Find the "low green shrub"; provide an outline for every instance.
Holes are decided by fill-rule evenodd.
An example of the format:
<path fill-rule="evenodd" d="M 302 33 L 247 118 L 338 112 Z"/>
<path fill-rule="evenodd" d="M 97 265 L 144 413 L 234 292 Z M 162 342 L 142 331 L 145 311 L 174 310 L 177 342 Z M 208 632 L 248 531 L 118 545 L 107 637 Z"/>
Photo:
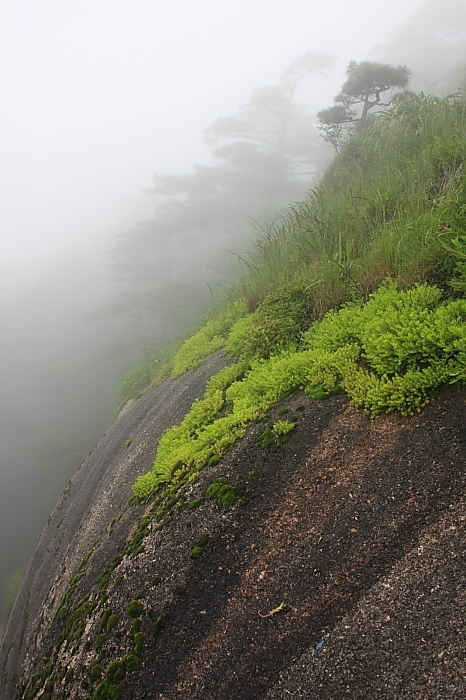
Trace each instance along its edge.
<path fill-rule="evenodd" d="M 144 608 L 143 604 L 137 599 L 133 599 L 126 607 L 126 612 L 130 617 L 134 618 L 138 618 L 142 615 Z"/>
<path fill-rule="evenodd" d="M 138 656 L 140 655 L 143 649 L 144 643 L 144 634 L 141 632 L 137 632 L 134 636 L 134 653 Z"/>
<path fill-rule="evenodd" d="M 173 377 L 179 376 L 188 370 L 197 368 L 209 354 L 225 346 L 226 338 L 234 324 L 243 316 L 247 313 L 246 302 L 242 298 L 228 305 L 224 311 L 219 316 L 208 321 L 200 330 L 185 341 L 174 357 L 171 364 L 172 368 L 171 373 Z"/>
<path fill-rule="evenodd" d="M 373 416 L 383 412 L 397 411 L 406 416 L 420 410 L 441 385 L 464 379 L 466 369 L 466 300 L 441 300 L 441 291 L 433 286 L 419 285 L 405 291 L 398 291 L 392 282 L 381 287 L 365 305 L 351 305 L 326 316 L 321 323 L 314 325 L 305 335 L 308 345 L 312 348 L 306 390 L 312 396 L 316 389 L 328 394 L 341 388 L 351 397 L 353 403 Z"/>
<path fill-rule="evenodd" d="M 295 424 L 288 421 L 278 421 L 270 427 L 265 429 L 259 437 L 259 445 L 264 449 L 268 449 L 272 447 L 281 447 L 287 442 L 288 442 L 291 436 L 291 432 L 296 428 Z"/>
<path fill-rule="evenodd" d="M 133 488 L 137 497 L 146 498 L 161 484 L 175 480 L 175 474 L 182 468 L 184 474 L 196 474 L 213 459 L 216 463 L 244 433 L 249 424 L 260 419 L 278 401 L 298 389 L 303 389 L 312 398 L 320 399 L 339 391 L 345 391 L 356 405 L 372 416 L 384 411 L 397 411 L 405 415 L 419 411 L 442 384 L 463 380 L 466 372 L 466 300 L 442 300 L 442 291 L 436 287 L 424 284 L 400 291 L 393 282 L 387 282 L 365 303 L 349 303 L 338 311 L 330 311 L 320 322 L 316 322 L 304 333 L 300 350 L 287 350 L 266 359 L 251 360 L 245 375 L 222 390 L 213 382 L 209 386 L 204 399 L 195 402 L 182 424 L 168 430 L 160 440 L 153 471 L 139 478 Z M 282 444 L 289 438 L 295 424 L 278 420 L 276 426 L 266 430 L 262 440 L 271 444 Z M 218 386 L 226 386 L 232 375 L 223 374 Z"/>
<path fill-rule="evenodd" d="M 107 626 L 108 621 L 112 614 L 112 609 L 108 607 L 103 612 L 101 618 L 100 627 L 100 631 L 105 631 Z"/>
<path fill-rule="evenodd" d="M 95 682 L 102 677 L 102 671 L 100 661 L 97 659 L 93 659 L 90 663 L 88 667 L 88 675 L 91 681 L 91 682 Z"/>
<path fill-rule="evenodd" d="M 121 682 L 126 674 L 126 666 L 124 661 L 120 660 L 116 660 L 111 662 L 106 672 L 106 680 L 107 680 L 114 684 Z"/>
<path fill-rule="evenodd" d="M 106 629 L 107 632 L 110 632 L 114 628 L 118 621 L 118 615 L 116 614 L 112 614 L 109 618 L 107 622 Z"/>
<path fill-rule="evenodd" d="M 95 643 L 95 649 L 98 653 L 101 650 L 105 643 L 105 634 L 101 633 L 97 635 Z"/>
<path fill-rule="evenodd" d="M 133 672 L 137 667 L 139 662 L 138 659 L 137 655 L 133 652 L 129 652 L 124 656 L 123 661 L 125 665 L 127 673 Z"/>
<path fill-rule="evenodd" d="M 165 624 L 165 620 L 164 616 L 160 615 L 156 619 L 154 623 L 154 637 L 157 637 L 161 632 Z"/>
<path fill-rule="evenodd" d="M 196 546 L 190 551 L 189 556 L 192 560 L 196 560 L 200 558 L 201 557 L 203 552 L 203 548 L 198 546 Z"/>
<path fill-rule="evenodd" d="M 227 479 L 224 477 L 218 477 L 207 489 L 205 495 L 208 500 L 216 500 L 219 507 L 227 509 L 235 504 L 238 496 L 237 489 L 228 483 Z"/>
<path fill-rule="evenodd" d="M 222 348 L 225 343 L 225 339 L 217 335 L 211 336 L 209 332 L 210 328 L 207 326 L 202 329 L 189 338 L 183 345 L 173 359 L 172 372 L 172 376 L 176 377 L 181 375 L 190 369 L 196 369 L 208 355 Z"/>
<path fill-rule="evenodd" d="M 309 290 L 308 286 L 295 282 L 280 286 L 269 293 L 251 316 L 243 318 L 234 326 L 226 344 L 226 349 L 236 357 L 249 360 L 253 358 L 266 358 L 290 349 L 299 348 L 302 332 L 308 328 L 312 320 L 314 304 L 313 294 Z"/>
<path fill-rule="evenodd" d="M 110 681 L 106 679 L 97 686 L 92 696 L 92 700 L 121 700 L 122 692 L 120 686 L 115 684 Z"/>

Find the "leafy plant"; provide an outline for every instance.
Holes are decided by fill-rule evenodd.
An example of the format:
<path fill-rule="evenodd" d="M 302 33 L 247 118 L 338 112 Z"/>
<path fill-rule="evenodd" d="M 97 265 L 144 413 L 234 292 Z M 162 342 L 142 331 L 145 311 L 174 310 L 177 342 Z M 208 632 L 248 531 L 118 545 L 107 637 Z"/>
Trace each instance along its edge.
<path fill-rule="evenodd" d="M 237 489 L 228 483 L 228 480 L 224 477 L 219 477 L 210 485 L 206 491 L 206 498 L 209 500 L 216 500 L 219 507 L 226 509 L 235 504 L 238 496 Z"/>
<path fill-rule="evenodd" d="M 190 551 L 189 555 L 192 560 L 196 560 L 200 558 L 203 552 L 203 548 L 198 546 L 196 546 Z"/>
<path fill-rule="evenodd" d="M 296 428 L 295 424 L 288 421 L 278 421 L 270 427 L 264 430 L 259 438 L 259 444 L 263 449 L 267 449 L 271 447 L 279 447 L 285 444 L 291 438 L 291 432 Z"/>
<path fill-rule="evenodd" d="M 138 599 L 134 599 L 126 606 L 126 611 L 129 616 L 133 618 L 139 618 L 142 614 L 144 608 L 142 603 Z"/>
<path fill-rule="evenodd" d="M 91 681 L 94 682 L 98 680 L 102 675 L 102 671 L 100 661 L 97 659 L 93 659 L 89 665 L 88 670 L 88 675 Z"/>

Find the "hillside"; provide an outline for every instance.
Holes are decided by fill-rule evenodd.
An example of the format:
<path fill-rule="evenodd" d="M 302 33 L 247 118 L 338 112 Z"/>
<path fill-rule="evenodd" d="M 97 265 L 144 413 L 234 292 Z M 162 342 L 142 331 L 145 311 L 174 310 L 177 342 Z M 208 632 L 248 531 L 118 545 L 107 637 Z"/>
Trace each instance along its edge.
<path fill-rule="evenodd" d="M 464 698 L 464 450 L 465 446 L 463 377 L 466 370 L 466 261 L 465 206 L 466 103 L 460 97 L 444 100 L 421 96 L 406 99 L 351 138 L 309 197 L 272 225 L 247 261 L 238 282 L 211 312 L 208 322 L 171 353 L 158 352 L 123 380 L 120 401 L 139 400 L 118 419 L 79 470 L 50 518 L 19 592 L 0 647 L 1 700 L 65 699 L 212 698 Z"/>

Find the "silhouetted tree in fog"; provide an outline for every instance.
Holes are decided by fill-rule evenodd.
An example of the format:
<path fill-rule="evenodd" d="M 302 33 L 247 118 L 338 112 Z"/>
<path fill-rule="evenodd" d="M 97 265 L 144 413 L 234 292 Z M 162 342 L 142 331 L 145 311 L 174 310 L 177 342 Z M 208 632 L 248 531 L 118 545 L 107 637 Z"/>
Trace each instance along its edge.
<path fill-rule="evenodd" d="M 251 220 L 274 215 L 294 199 L 302 197 L 327 156 L 326 150 L 320 146 L 316 128 L 308 110 L 295 103 L 296 92 L 302 80 L 311 73 L 321 73 L 335 62 L 330 55 L 308 52 L 292 63 L 275 86 L 268 86 L 254 91 L 248 103 L 239 109 L 239 115 L 216 119 L 206 130 L 204 139 L 219 165 L 195 166 L 193 173 L 184 175 L 154 174 L 154 187 L 147 191 L 156 197 L 156 209 L 154 218 L 139 224 L 134 230 L 120 234 L 113 252 L 113 268 L 126 289 L 119 301 L 106 308 L 109 314 L 126 313 L 136 310 L 170 315 L 172 319 L 184 304 L 184 311 L 197 312 L 200 305 L 206 301 L 199 288 L 224 282 L 229 275 L 226 251 L 242 252 L 251 233 Z"/>
<path fill-rule="evenodd" d="M 325 139 L 337 148 L 341 145 L 344 133 L 344 125 L 350 124 L 352 128 L 346 129 L 346 133 L 364 125 L 371 109 L 383 107 L 388 107 L 393 101 L 393 96 L 386 102 L 382 102 L 381 95 L 395 88 L 403 90 L 407 87 L 410 75 L 409 69 L 405 66 L 394 67 L 387 64 L 369 61 L 363 61 L 359 63 L 351 61 L 347 69 L 347 80 L 343 85 L 341 91 L 335 98 L 335 105 L 331 107 L 320 111 L 317 116 L 321 124 L 319 128 L 323 131 Z"/>

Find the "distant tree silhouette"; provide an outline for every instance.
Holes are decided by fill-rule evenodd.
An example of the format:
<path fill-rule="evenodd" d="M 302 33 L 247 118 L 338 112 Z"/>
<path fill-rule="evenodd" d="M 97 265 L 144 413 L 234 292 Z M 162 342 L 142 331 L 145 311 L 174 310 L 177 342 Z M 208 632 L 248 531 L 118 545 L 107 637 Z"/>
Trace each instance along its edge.
<path fill-rule="evenodd" d="M 230 273 L 231 259 L 227 260 L 226 251 L 243 252 L 252 233 L 252 221 L 274 216 L 291 201 L 302 197 L 311 184 L 311 179 L 329 158 L 325 148 L 319 147 L 318 132 L 308 110 L 295 102 L 297 90 L 302 80 L 311 73 L 321 73 L 335 62 L 331 55 L 307 52 L 287 67 L 277 85 L 256 89 L 247 104 L 240 108 L 238 116 L 220 117 L 204 131 L 204 140 L 219 165 L 195 166 L 192 173 L 182 175 L 154 174 L 154 187 L 146 191 L 156 197 L 155 217 L 139 224 L 134 230 L 120 233 L 113 251 L 113 268 L 124 289 L 119 301 L 108 306 L 107 312 L 112 315 L 136 311 L 144 313 L 175 313 L 174 304 L 178 307 L 186 293 L 186 282 L 193 288 L 224 283 Z M 189 306 L 197 301 L 190 297 L 187 301 Z"/>
<path fill-rule="evenodd" d="M 377 107 L 388 107 L 393 101 L 393 96 L 386 102 L 382 102 L 381 95 L 396 88 L 404 91 L 409 83 L 410 71 L 406 66 L 393 67 L 392 65 L 369 61 L 363 61 L 359 63 L 351 61 L 346 71 L 347 79 L 343 85 L 341 91 L 335 98 L 335 105 L 331 107 L 320 111 L 317 116 L 320 122 L 320 127 L 325 139 L 337 148 L 341 145 L 344 134 L 344 126 L 349 124 L 352 128 L 346 129 L 347 133 L 357 128 L 361 128 L 367 120 L 370 111 Z"/>

